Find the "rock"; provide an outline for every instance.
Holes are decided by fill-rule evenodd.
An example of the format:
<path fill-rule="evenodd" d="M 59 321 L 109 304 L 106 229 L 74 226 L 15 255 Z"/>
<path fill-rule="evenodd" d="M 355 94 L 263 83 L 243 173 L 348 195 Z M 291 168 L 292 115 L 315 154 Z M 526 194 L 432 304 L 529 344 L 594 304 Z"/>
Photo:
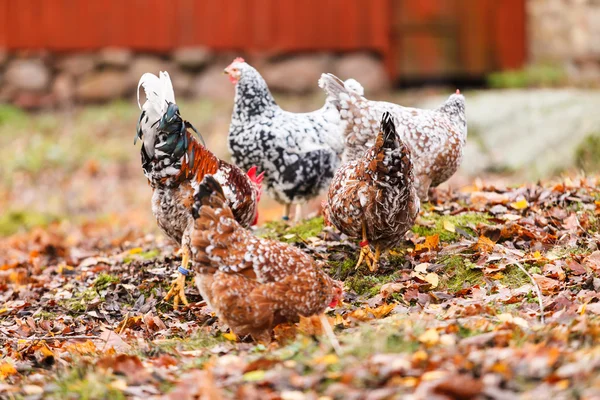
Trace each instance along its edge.
<path fill-rule="evenodd" d="M 383 91 L 389 89 L 390 85 L 390 80 L 384 66 L 383 61 L 376 57 L 366 53 L 355 53 L 343 56 L 335 63 L 334 70 L 337 76 L 344 80 L 351 78 L 356 79 L 364 88 L 366 97 L 369 98 L 369 94 Z"/>
<path fill-rule="evenodd" d="M 100 101 L 106 101 L 124 96 L 131 87 L 130 81 L 126 72 L 115 70 L 108 70 L 97 72 L 86 77 L 77 85 L 76 92 L 78 98 L 83 101 L 89 101 L 93 102 Z"/>
<path fill-rule="evenodd" d="M 69 55 L 62 58 L 56 65 L 56 66 L 59 71 L 66 72 L 75 77 L 79 77 L 84 75 L 94 70 L 97 64 L 97 57 L 95 54 L 87 53 L 79 53 L 77 54 Z"/>
<path fill-rule="evenodd" d="M 173 53 L 172 58 L 175 63 L 183 68 L 193 70 L 199 70 L 210 62 L 213 58 L 213 53 L 208 49 L 204 47 L 186 47 L 177 49 Z"/>
<path fill-rule="evenodd" d="M 267 64 L 260 72 L 265 79 L 268 85 L 271 90 L 298 93 L 306 93 L 318 90 L 318 80 L 321 74 L 329 70 L 330 62 L 330 57 L 323 55 L 303 55 L 278 62 Z"/>
<path fill-rule="evenodd" d="M 18 90 L 29 91 L 44 91 L 48 86 L 50 82 L 50 73 L 48 69 L 41 61 L 34 59 L 17 59 L 10 62 L 5 73 L 5 79 L 7 84 L 12 86 Z"/>
<path fill-rule="evenodd" d="M 63 106 L 71 105 L 75 94 L 75 84 L 74 80 L 71 75 L 65 72 L 63 72 L 57 75 L 52 85 L 52 94 L 56 102 Z"/>
<path fill-rule="evenodd" d="M 189 97 L 192 93 L 192 88 L 194 79 L 194 75 L 188 72 L 180 71 L 176 71 L 170 75 L 176 97 L 176 99 L 180 97 Z"/>
<path fill-rule="evenodd" d="M 198 76 L 192 83 L 192 92 L 195 97 L 209 98 L 214 99 L 228 99 L 232 100 L 235 94 L 235 88 L 223 74 L 223 69 L 219 66 L 212 66 Z"/>
<path fill-rule="evenodd" d="M 109 47 L 101 50 L 99 54 L 99 60 L 101 64 L 111 67 L 122 68 L 126 68 L 130 63 L 133 57 L 132 51 L 128 49 L 124 48 L 113 47 Z"/>
<path fill-rule="evenodd" d="M 172 62 L 153 56 L 142 55 L 135 57 L 131 63 L 128 74 L 129 76 L 129 86 L 136 88 L 140 78 L 143 74 L 149 72 L 158 75 L 160 71 L 167 71 L 170 75 L 174 75 L 175 66 Z"/>

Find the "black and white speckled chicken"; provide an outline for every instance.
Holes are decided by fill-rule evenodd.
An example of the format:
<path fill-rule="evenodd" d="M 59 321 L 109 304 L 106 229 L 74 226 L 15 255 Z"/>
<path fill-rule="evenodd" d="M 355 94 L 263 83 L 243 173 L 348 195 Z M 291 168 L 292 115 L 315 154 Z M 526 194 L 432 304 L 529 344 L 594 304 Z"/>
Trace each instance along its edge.
<path fill-rule="evenodd" d="M 412 226 L 419 212 L 420 204 L 414 184 L 413 164 L 410 151 L 397 134 L 394 125 L 393 118 L 388 111 L 382 115 L 380 131 L 373 146 L 358 158 L 342 165 L 333 178 L 328 194 L 325 215 L 326 220 L 348 236 L 355 238 L 362 238 L 360 256 L 357 267 L 365 260 L 372 271 L 376 270 L 381 251 L 391 248 L 402 240 L 404 235 Z M 371 252 L 370 245 L 375 246 L 375 255 Z"/>
<path fill-rule="evenodd" d="M 307 113 L 294 113 L 283 110 L 276 103 L 265 81 L 257 70 L 240 58 L 236 58 L 225 70 L 236 87 L 235 101 L 229 133 L 229 146 L 234 163 L 244 169 L 256 165 L 260 171 L 265 173 L 264 183 L 267 191 L 275 200 L 285 205 L 284 219 L 288 218 L 291 204 L 297 204 L 295 220 L 300 218 L 300 205 L 308 200 L 314 198 L 327 188 L 332 177 L 339 164 L 343 149 L 339 113 L 329 100 L 321 109 Z M 353 80 L 347 84 L 362 92 L 362 87 Z"/>
<path fill-rule="evenodd" d="M 207 175 L 196 191 L 193 212 L 195 223 L 191 241 L 193 266 L 196 273 L 196 284 L 204 299 L 220 318 L 237 335 L 244 336 L 250 334 L 255 340 L 270 342 L 271 329 L 278 324 L 321 313 L 329 306 L 333 308 L 342 297 L 342 284 L 330 278 L 313 258 L 296 247 L 277 241 L 256 237 L 236 221 L 231 210 L 226 203 L 221 185 L 212 176 Z"/>
<path fill-rule="evenodd" d="M 451 95 L 447 101 L 437 109 L 429 110 L 405 107 L 387 102 L 368 100 L 332 74 L 322 74 L 318 84 L 331 98 L 333 103 L 340 111 L 340 117 L 344 126 L 343 132 L 345 147 L 343 162 L 355 159 L 375 143 L 382 114 L 387 111 L 394 116 L 399 134 L 411 151 L 414 163 L 416 183 L 421 200 L 427 200 L 429 188 L 437 186 L 451 177 L 460 165 L 467 136 L 467 128 L 464 96 L 457 90 L 456 94 Z"/>
<path fill-rule="evenodd" d="M 194 190 L 206 174 L 211 174 L 221 183 L 234 216 L 244 226 L 248 227 L 256 222 L 258 217 L 257 203 L 260 198 L 262 175 L 256 175 L 256 168 L 251 168 L 247 174 L 237 167 L 219 159 L 196 139 L 190 130 L 196 131 L 190 123 L 182 119 L 175 101 L 174 92 L 168 72 L 160 72 L 160 78 L 148 72 L 141 77 L 138 87 L 138 106 L 139 104 L 139 86 L 143 87 L 146 94 L 147 100 L 141 108 L 142 112 L 138 123 L 136 141 L 142 139 L 141 155 L 143 170 L 153 191 L 152 202 L 152 210 L 159 226 L 166 235 L 180 245 L 182 250 L 182 266 L 179 270 L 180 274 L 166 298 L 174 297 L 175 308 L 180 300 L 187 304 L 184 292 L 185 275 L 189 259 L 189 249 L 190 233 L 193 225 L 192 210 Z"/>

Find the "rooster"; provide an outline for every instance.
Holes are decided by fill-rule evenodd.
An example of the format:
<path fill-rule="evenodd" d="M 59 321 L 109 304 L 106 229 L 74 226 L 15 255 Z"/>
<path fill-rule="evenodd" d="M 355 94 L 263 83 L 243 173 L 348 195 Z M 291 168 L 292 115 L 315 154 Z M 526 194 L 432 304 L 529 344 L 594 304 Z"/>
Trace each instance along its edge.
<path fill-rule="evenodd" d="M 193 226 L 192 210 L 194 190 L 206 174 L 212 174 L 221 183 L 234 216 L 241 225 L 248 227 L 255 223 L 258 218 L 257 203 L 260 197 L 263 174 L 256 175 L 256 167 L 250 169 L 247 174 L 238 168 L 219 159 L 197 140 L 191 131 L 197 132 L 189 122 L 183 120 L 176 104 L 171 81 L 168 72 L 160 72 L 160 77 L 147 72 L 141 77 L 138 87 L 138 104 L 142 110 L 138 124 L 135 142 L 138 138 L 142 140 L 141 157 L 143 170 L 153 191 L 152 202 L 152 211 L 161 230 L 170 238 L 179 244 L 182 250 L 182 264 L 179 270 L 179 275 L 165 299 L 174 298 L 174 307 L 178 305 L 180 300 L 185 304 L 189 304 L 184 294 L 185 278 L 188 272 L 190 234 Z M 142 107 L 139 101 L 139 87 L 144 89 L 147 99 Z"/>
<path fill-rule="evenodd" d="M 305 317 L 323 313 L 327 307 L 335 307 L 342 295 L 342 284 L 330 278 L 311 257 L 297 248 L 277 241 L 259 238 L 240 225 L 229 206 L 221 185 L 213 176 L 207 175 L 195 192 L 193 212 L 195 223 L 191 239 L 192 258 L 194 269 L 197 273 L 196 283 L 203 298 L 221 320 L 227 324 L 237 336 L 251 335 L 257 341 L 270 342 L 272 328 L 277 324 L 296 321 L 301 316 Z"/>
<path fill-rule="evenodd" d="M 339 164 L 344 145 L 341 134 L 339 113 L 329 101 L 319 110 L 308 113 L 294 113 L 283 110 L 277 105 L 264 80 L 257 70 L 240 58 L 236 58 L 224 71 L 236 88 L 235 101 L 229 133 L 229 147 L 234 163 L 242 168 L 249 168 L 254 165 L 258 166 L 259 170 L 266 173 L 265 182 L 267 192 L 277 201 L 285 205 L 283 220 L 289 219 L 291 204 L 296 204 L 295 220 L 299 220 L 301 216 L 301 204 L 317 196 L 328 187 L 330 181 Z M 352 80 L 346 83 L 357 92 L 362 93 L 362 88 L 356 81 Z"/>
<path fill-rule="evenodd" d="M 340 112 L 340 118 L 345 126 L 343 134 L 346 148 L 342 158 L 343 162 L 355 159 L 363 154 L 374 143 L 377 136 L 379 121 L 383 113 L 389 111 L 397 121 L 399 133 L 404 141 L 410 148 L 413 157 L 416 183 L 421 200 L 427 201 L 429 187 L 435 187 L 447 180 L 454 174 L 460 165 L 467 136 L 467 127 L 465 111 L 465 100 L 458 90 L 441 106 L 434 110 L 428 110 L 404 107 L 392 103 L 372 101 L 368 100 L 332 74 L 322 74 L 318 84 L 327 94 Z"/>
<path fill-rule="evenodd" d="M 347 162 L 336 172 L 329 189 L 325 211 L 325 219 L 349 237 L 362 238 L 360 243 L 361 251 L 357 265 L 357 269 L 365 261 L 372 272 L 376 270 L 381 252 L 396 245 L 413 225 L 419 211 L 420 203 L 414 184 L 413 164 L 410 151 L 396 132 L 392 115 L 386 111 L 381 118 L 380 131 L 373 146 L 357 159 Z M 370 244 L 375 247 L 375 254 L 371 253 Z"/>

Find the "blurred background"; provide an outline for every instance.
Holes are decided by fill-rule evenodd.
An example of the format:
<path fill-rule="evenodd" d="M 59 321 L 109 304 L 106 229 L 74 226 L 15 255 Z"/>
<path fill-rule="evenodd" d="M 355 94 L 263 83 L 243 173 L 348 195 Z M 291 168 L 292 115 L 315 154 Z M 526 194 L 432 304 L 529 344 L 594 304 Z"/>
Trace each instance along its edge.
<path fill-rule="evenodd" d="M 515 183 L 580 171 L 595 172 L 600 165 L 600 6 L 599 0 L 315 0 L 293 1 L 271 0 L 127 0 L 0 0 L 0 236 L 56 220 L 101 221 L 147 232 L 157 230 L 150 210 L 151 191 L 140 169 L 139 148 L 132 145 L 139 112 L 135 98 L 138 79 L 145 72 L 170 71 L 183 116 L 199 128 L 211 150 L 227 160 L 227 134 L 235 90 L 222 71 L 236 56 L 243 56 L 262 73 L 281 106 L 292 111 L 310 111 L 322 106 L 325 97 L 316 84 L 321 72 L 331 72 L 344 79 L 355 78 L 364 85 L 367 98 L 420 107 L 435 107 L 457 88 L 466 93 L 469 136 L 463 167 L 446 186 L 461 188 L 478 179 Z M 268 199 L 262 203 L 262 220 L 279 218 L 281 208 Z"/>

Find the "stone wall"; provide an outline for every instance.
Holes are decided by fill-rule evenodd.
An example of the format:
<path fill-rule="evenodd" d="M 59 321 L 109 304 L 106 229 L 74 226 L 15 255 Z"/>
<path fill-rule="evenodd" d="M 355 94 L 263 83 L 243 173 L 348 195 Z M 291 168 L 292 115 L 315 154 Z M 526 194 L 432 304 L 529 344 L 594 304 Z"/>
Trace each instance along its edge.
<path fill-rule="evenodd" d="M 527 0 L 529 48 L 530 63 L 550 63 L 563 67 L 573 83 L 585 84 L 589 83 L 598 84 L 600 80 L 600 0 Z"/>
<path fill-rule="evenodd" d="M 12 54 L 0 52 L 0 102 L 8 102 L 27 109 L 65 107 L 78 103 L 88 103 L 103 102 L 118 98 L 134 96 L 140 76 L 146 72 L 169 71 L 177 97 L 205 97 L 217 99 L 231 99 L 235 91 L 222 71 L 238 54 L 216 54 L 204 48 L 185 48 L 163 55 L 136 53 L 126 49 L 108 48 L 94 53 L 54 54 L 43 52 L 23 52 Z M 389 86 L 389 80 L 381 60 L 372 55 L 364 53 L 354 53 L 341 55 L 325 54 L 296 55 L 292 57 L 284 55 L 271 56 L 255 55 L 246 59 L 259 69 L 274 91 L 293 93 L 305 93 L 318 90 L 317 81 L 322 72 L 332 72 L 344 77 L 353 77 L 359 80 L 369 93 L 381 91 Z"/>

